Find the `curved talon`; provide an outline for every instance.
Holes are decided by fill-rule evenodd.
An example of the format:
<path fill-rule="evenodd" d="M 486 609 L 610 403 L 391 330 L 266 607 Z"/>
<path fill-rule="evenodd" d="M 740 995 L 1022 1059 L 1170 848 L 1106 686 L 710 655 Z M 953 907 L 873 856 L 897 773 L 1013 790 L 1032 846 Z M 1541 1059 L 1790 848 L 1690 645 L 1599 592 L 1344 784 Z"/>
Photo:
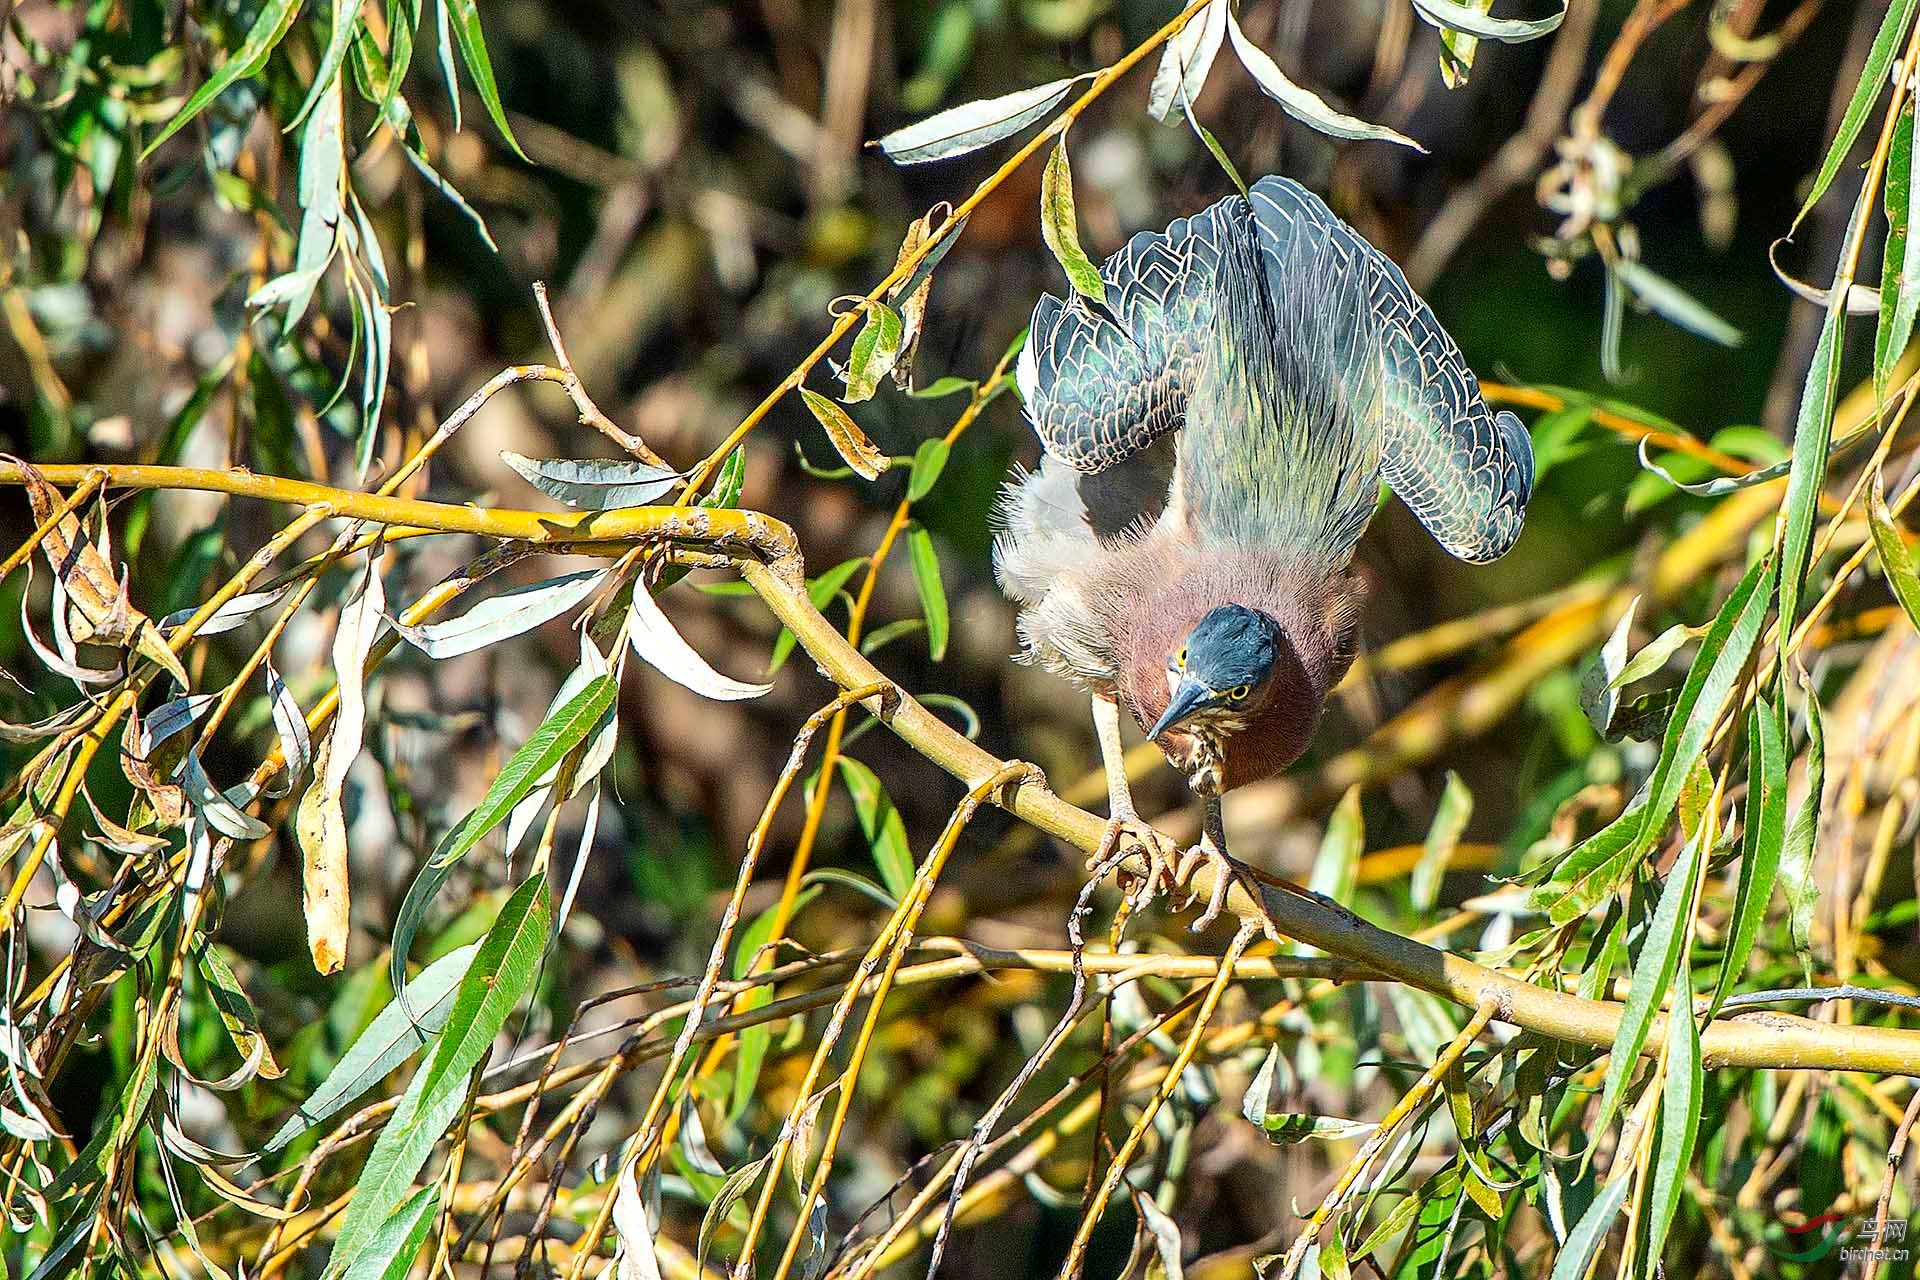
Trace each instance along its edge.
<path fill-rule="evenodd" d="M 1190 927 L 1190 932 L 1199 933 L 1210 927 L 1223 911 L 1232 883 L 1241 875 L 1240 866 L 1231 856 L 1204 840 L 1183 852 L 1175 870 L 1173 883 L 1177 890 L 1184 892 L 1201 865 L 1213 865 L 1215 873 L 1206 908 Z"/>
<path fill-rule="evenodd" d="M 1146 822 L 1134 816 L 1116 816 L 1108 820 L 1100 842 L 1085 864 L 1086 871 L 1103 873 L 1128 854 L 1136 850 L 1147 864 L 1147 883 L 1175 885 L 1173 864 L 1169 856 L 1170 842 Z"/>

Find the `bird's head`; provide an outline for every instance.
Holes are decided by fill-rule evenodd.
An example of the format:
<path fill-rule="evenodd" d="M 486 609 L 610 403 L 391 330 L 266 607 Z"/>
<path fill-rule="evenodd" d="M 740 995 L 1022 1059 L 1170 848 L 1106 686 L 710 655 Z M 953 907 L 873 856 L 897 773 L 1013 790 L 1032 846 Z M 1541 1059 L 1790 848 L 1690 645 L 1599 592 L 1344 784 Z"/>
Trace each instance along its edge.
<path fill-rule="evenodd" d="M 1152 741 L 1176 727 L 1200 737 L 1214 736 L 1206 731 L 1228 729 L 1265 703 L 1282 649 L 1281 625 L 1266 612 L 1236 604 L 1221 604 L 1207 611 L 1166 658 L 1166 677 L 1170 693 L 1169 704 L 1146 736 Z"/>

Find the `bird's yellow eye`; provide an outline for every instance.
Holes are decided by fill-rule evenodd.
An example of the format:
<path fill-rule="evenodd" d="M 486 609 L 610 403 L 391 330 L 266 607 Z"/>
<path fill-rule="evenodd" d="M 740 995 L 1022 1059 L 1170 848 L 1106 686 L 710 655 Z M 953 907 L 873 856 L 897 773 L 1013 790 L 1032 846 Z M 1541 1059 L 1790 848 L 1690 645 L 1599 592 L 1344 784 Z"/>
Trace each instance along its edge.
<path fill-rule="evenodd" d="M 1249 695 L 1251 691 L 1251 685 L 1242 684 L 1232 689 L 1229 693 L 1229 698 L 1235 702 L 1244 701 Z"/>
<path fill-rule="evenodd" d="M 1178 668 L 1184 670 L 1187 665 L 1187 650 L 1184 646 L 1175 656 L 1175 661 Z"/>

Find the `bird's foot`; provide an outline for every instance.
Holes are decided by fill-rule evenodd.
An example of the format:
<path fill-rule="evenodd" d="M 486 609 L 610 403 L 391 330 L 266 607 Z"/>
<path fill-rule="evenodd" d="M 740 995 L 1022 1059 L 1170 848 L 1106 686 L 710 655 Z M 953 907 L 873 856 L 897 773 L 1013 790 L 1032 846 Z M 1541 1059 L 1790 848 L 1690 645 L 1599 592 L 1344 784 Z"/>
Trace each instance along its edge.
<path fill-rule="evenodd" d="M 1084 866 L 1087 871 L 1102 876 L 1115 869 L 1128 857 L 1136 853 L 1145 861 L 1147 868 L 1146 884 L 1173 886 L 1177 884 L 1174 873 L 1174 844 L 1134 813 L 1120 813 L 1109 819 L 1099 844 Z"/>
<path fill-rule="evenodd" d="M 1190 927 L 1193 933 L 1203 932 L 1212 925 L 1222 912 L 1233 883 L 1245 874 L 1241 864 L 1209 840 L 1203 839 L 1200 843 L 1184 851 L 1175 866 L 1173 884 L 1178 891 L 1189 893 L 1189 902 L 1198 896 L 1189 892 L 1188 887 L 1201 867 L 1210 866 L 1214 872 L 1206 908 Z"/>

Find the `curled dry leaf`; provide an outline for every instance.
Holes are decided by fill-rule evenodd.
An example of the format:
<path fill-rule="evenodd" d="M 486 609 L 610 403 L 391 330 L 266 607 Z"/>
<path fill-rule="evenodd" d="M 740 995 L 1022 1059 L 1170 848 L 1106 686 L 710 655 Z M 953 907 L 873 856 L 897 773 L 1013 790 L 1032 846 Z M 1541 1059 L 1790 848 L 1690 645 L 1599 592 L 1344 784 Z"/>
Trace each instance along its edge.
<path fill-rule="evenodd" d="M 345 824 L 340 792 L 327 784 L 335 738 L 331 735 L 321 743 L 316 761 L 316 778 L 298 804 L 295 829 L 303 860 L 303 903 L 310 953 L 317 971 L 324 975 L 339 972 L 345 961 L 350 905 Z"/>
<path fill-rule="evenodd" d="M 165 670 L 183 690 L 190 684 L 183 665 L 146 614 L 132 607 L 123 584 L 115 576 L 105 556 L 84 534 L 78 518 L 69 512 L 51 525 L 40 546 L 57 580 L 75 607 L 80 624 L 71 628 L 75 642 L 130 647 Z M 63 499 L 36 468 L 22 459 L 6 455 L 5 460 L 20 467 L 36 526 L 49 522 Z M 56 626 L 69 625 L 65 617 L 56 617 Z M 56 605 L 57 616 L 67 612 Z"/>
<path fill-rule="evenodd" d="M 1537 19 L 1498 18 L 1457 0 L 1413 0 L 1414 8 L 1422 20 L 1444 31 L 1450 30 L 1477 37 L 1508 43 L 1520 43 L 1542 38 L 1558 28 L 1566 16 L 1565 3 L 1561 4 L 1559 11 L 1549 17 Z"/>
<path fill-rule="evenodd" d="M 911 165 L 965 154 L 1004 139 L 1037 121 L 1061 101 L 1081 77 L 1073 77 L 1036 86 L 998 97 L 965 103 L 884 136 L 875 145 L 896 164 Z"/>
<path fill-rule="evenodd" d="M 636 654 L 669 678 L 703 696 L 717 700 L 743 700 L 761 696 L 772 688 L 771 684 L 749 684 L 724 676 L 709 666 L 678 632 L 647 590 L 637 586 L 632 595 L 629 618 L 629 640 Z"/>
<path fill-rule="evenodd" d="M 1176 102 L 1190 112 L 1193 103 L 1197 101 L 1225 36 L 1228 0 L 1215 0 L 1205 10 L 1191 18 L 1166 46 L 1150 89 L 1148 111 L 1157 120 L 1165 121 Z"/>
<path fill-rule="evenodd" d="M 867 480 L 874 480 L 891 465 L 890 457 L 879 450 L 844 410 L 829 398 L 802 386 L 800 393 L 806 405 L 826 432 L 837 453 L 852 470 Z"/>
<path fill-rule="evenodd" d="M 1333 137 L 1354 140 L 1385 140 L 1403 145 L 1425 154 L 1426 148 L 1394 130 L 1338 112 L 1312 92 L 1294 83 L 1282 73 L 1271 57 L 1245 36 L 1230 11 L 1227 17 L 1227 31 L 1237 56 L 1264 93 L 1279 103 L 1286 112 L 1318 131 Z"/>

